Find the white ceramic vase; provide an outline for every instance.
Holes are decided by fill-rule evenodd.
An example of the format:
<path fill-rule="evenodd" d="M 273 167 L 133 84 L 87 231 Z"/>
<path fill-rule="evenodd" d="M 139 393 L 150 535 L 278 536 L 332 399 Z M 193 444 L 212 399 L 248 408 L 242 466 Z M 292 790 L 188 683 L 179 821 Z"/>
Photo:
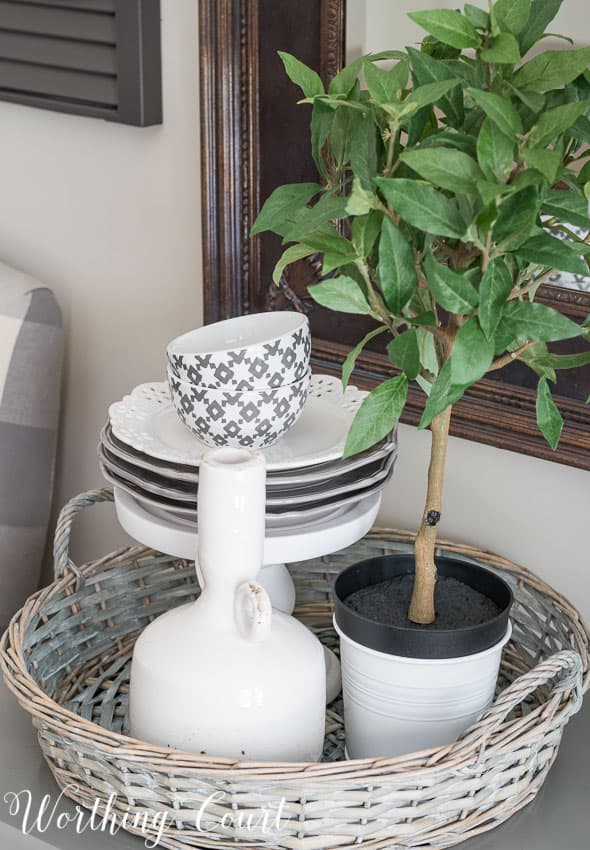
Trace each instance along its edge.
<path fill-rule="evenodd" d="M 130 726 L 133 737 L 164 746 L 222 757 L 251 760 L 317 761 L 323 747 L 326 688 L 324 652 L 317 638 L 295 618 L 272 609 L 268 594 L 256 581 L 262 561 L 264 539 L 265 467 L 263 456 L 246 449 L 224 448 L 210 451 L 202 460 L 199 480 L 198 509 L 200 521 L 197 564 L 202 593 L 196 601 L 167 612 L 146 628 L 135 645 L 130 682 Z"/>

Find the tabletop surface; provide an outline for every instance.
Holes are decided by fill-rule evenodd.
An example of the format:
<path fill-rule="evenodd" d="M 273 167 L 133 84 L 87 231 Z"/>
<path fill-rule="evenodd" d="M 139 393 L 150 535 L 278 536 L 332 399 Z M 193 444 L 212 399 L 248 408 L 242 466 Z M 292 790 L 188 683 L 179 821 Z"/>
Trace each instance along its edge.
<path fill-rule="evenodd" d="M 59 829 L 57 814 L 64 812 L 74 815 L 74 805 L 65 798 L 59 799 L 59 790 L 42 758 L 29 717 L 19 706 L 4 684 L 0 680 L 0 850 L 46 850 L 53 848 L 64 850 L 138 850 L 145 846 L 143 840 L 122 831 L 115 835 L 104 832 L 87 830 L 80 836 L 72 825 Z M 590 701 L 587 701 L 579 714 L 572 719 L 566 728 L 558 757 L 543 787 L 534 801 L 498 828 L 460 844 L 461 850 L 590 850 L 590 808 L 588 774 L 590 762 Z M 48 825 L 47 818 L 41 823 L 42 833 L 34 828 L 27 834 L 23 834 L 23 813 L 28 796 L 19 798 L 22 802 L 20 814 L 10 815 L 10 795 L 24 790 L 30 791 L 32 821 L 45 795 L 49 795 L 55 812 Z"/>

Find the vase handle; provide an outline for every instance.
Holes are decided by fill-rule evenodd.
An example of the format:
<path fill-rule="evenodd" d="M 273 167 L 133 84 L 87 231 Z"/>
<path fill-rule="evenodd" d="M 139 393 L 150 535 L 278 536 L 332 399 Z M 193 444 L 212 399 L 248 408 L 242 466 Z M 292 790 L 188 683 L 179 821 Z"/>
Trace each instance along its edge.
<path fill-rule="evenodd" d="M 241 636 L 252 642 L 258 643 L 267 639 L 270 635 L 272 620 L 272 607 L 270 599 L 266 591 L 258 584 L 247 581 L 240 584 L 237 589 L 235 599 L 235 617 L 237 626 Z"/>

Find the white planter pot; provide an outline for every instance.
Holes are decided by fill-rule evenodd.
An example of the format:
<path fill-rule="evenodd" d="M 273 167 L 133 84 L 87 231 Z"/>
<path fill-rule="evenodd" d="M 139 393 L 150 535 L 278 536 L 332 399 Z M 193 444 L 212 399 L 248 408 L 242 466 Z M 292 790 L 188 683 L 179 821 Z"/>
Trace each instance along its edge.
<path fill-rule="evenodd" d="M 413 626 L 401 615 L 399 623 L 386 623 L 355 608 L 346 602 L 351 593 L 414 573 L 414 555 L 400 554 L 377 557 L 347 567 L 335 579 L 333 590 L 335 605 L 334 625 L 340 637 L 346 747 L 349 758 L 368 758 L 394 756 L 451 743 L 474 722 L 493 699 L 503 647 L 511 636 L 509 613 L 513 598 L 511 589 L 501 577 L 487 569 L 451 557 L 436 557 L 438 576 L 452 578 L 480 593 L 496 604 L 496 612 L 483 622 L 470 623 L 465 613 L 457 620 L 456 611 L 462 595 L 457 596 L 452 607 L 457 624 L 443 628 Z"/>
<path fill-rule="evenodd" d="M 482 652 L 457 658 L 439 659 L 414 659 L 376 651 L 352 641 L 334 624 L 340 637 L 343 693 L 347 756 L 351 758 L 367 758 L 408 753 L 450 743 L 472 724 L 493 699 L 503 647 L 510 637 L 510 625 L 503 639 L 496 645 Z"/>

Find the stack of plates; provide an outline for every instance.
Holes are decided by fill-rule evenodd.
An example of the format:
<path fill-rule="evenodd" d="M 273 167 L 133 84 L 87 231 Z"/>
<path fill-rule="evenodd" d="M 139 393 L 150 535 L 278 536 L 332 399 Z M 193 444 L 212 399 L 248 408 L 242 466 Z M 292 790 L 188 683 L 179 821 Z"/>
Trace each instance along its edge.
<path fill-rule="evenodd" d="M 342 455 L 348 429 L 366 393 L 350 386 L 343 394 L 339 380 L 328 376 L 313 375 L 305 409 L 296 425 L 275 445 L 262 451 L 267 463 L 267 486 L 266 519 L 269 532 L 326 522 L 364 504 L 372 504 L 391 477 L 398 452 L 394 434 L 369 450 L 345 460 Z M 125 492 L 154 517 L 163 518 L 194 529 L 197 518 L 196 508 L 200 458 L 207 449 L 179 420 L 170 400 L 166 383 L 140 385 L 128 396 L 111 406 L 108 421 L 102 432 L 98 451 L 103 475 L 117 490 Z"/>

